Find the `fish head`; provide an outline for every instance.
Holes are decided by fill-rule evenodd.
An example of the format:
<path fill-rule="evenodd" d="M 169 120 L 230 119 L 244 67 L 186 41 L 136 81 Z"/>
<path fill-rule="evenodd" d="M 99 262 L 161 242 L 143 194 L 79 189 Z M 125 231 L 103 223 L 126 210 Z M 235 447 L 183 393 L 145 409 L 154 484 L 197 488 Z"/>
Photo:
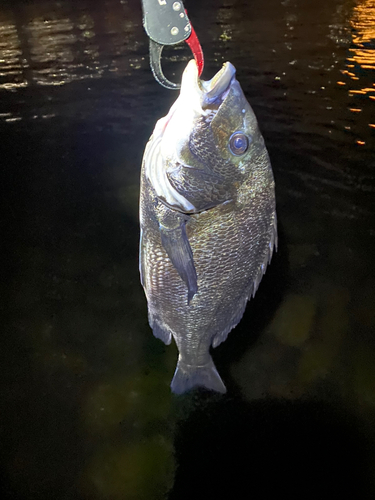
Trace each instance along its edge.
<path fill-rule="evenodd" d="M 146 173 L 159 197 L 172 207 L 185 212 L 196 212 L 226 201 L 234 196 L 234 192 L 243 178 L 252 170 L 254 156 L 258 156 L 260 150 L 265 149 L 254 112 L 245 97 L 240 85 L 235 76 L 236 70 L 230 62 L 225 62 L 216 75 L 209 81 L 200 80 L 195 60 L 190 60 L 183 73 L 180 94 L 167 115 L 157 122 L 151 140 L 153 147 L 146 158 Z M 201 184 L 207 187 L 201 204 L 197 199 L 196 193 L 191 193 L 192 186 Z M 210 174 L 212 183 L 220 184 L 220 194 L 217 198 L 207 199 L 209 189 L 217 194 L 219 190 L 210 188 Z"/>

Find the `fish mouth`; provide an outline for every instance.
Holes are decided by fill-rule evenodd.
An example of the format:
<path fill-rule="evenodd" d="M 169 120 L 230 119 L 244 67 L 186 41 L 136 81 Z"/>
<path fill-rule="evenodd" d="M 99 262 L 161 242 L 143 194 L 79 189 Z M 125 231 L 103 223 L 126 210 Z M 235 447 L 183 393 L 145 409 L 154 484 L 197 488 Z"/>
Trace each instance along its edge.
<path fill-rule="evenodd" d="M 199 78 L 198 73 L 198 68 L 194 60 L 190 60 L 186 68 L 182 79 L 181 94 L 183 94 L 187 88 L 191 90 L 193 88 L 195 92 L 199 94 L 202 109 L 209 107 L 218 108 L 229 92 L 231 85 L 235 78 L 236 68 L 229 62 L 225 62 L 222 67 L 211 80 L 206 81 Z"/>
<path fill-rule="evenodd" d="M 198 79 L 198 83 L 202 91 L 205 93 L 205 99 L 208 101 L 213 101 L 219 98 L 221 98 L 226 91 L 228 91 L 231 84 L 236 71 L 233 65 L 229 62 L 225 62 L 222 67 L 211 80 L 206 81 Z"/>

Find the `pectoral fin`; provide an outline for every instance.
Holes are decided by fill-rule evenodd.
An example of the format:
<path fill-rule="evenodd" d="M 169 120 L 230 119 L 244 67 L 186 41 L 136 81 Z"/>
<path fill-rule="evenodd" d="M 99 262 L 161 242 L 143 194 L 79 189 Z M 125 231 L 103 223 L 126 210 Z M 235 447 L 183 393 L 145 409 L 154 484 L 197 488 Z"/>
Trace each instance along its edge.
<path fill-rule="evenodd" d="M 191 301 L 198 289 L 197 284 L 197 276 L 194 264 L 193 256 L 186 232 L 185 221 L 182 221 L 179 226 L 172 229 L 164 227 L 161 223 L 160 226 L 161 242 L 176 270 L 181 278 L 185 283 L 188 289 L 188 304 Z"/>

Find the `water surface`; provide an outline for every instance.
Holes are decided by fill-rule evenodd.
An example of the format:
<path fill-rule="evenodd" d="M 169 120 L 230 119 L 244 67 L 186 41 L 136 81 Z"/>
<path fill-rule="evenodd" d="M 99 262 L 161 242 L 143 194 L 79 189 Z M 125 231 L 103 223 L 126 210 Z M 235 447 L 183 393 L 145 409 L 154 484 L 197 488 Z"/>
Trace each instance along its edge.
<path fill-rule="evenodd" d="M 0 105 L 3 260 L 2 307 L 4 315 L 0 370 L 1 402 L 0 425 L 3 498 L 52 499 L 142 499 L 227 498 L 243 491 L 244 484 L 255 499 L 284 492 L 293 498 L 317 498 L 343 491 L 354 499 L 374 496 L 375 444 L 375 261 L 374 148 L 375 120 L 375 1 L 232 0 L 184 2 L 207 57 L 203 77 L 209 79 L 227 59 L 237 67 L 237 77 L 256 113 L 269 151 L 275 173 L 280 247 L 241 323 L 212 355 L 229 391 L 224 397 L 200 390 L 181 397 L 171 396 L 169 388 L 177 357 L 176 348 L 154 339 L 148 326 L 146 304 L 138 273 L 138 202 L 140 165 L 144 147 L 157 119 L 164 115 L 177 95 L 155 83 L 148 64 L 148 42 L 142 27 L 140 2 L 134 0 L 2 2 L 0 9 Z M 190 55 L 184 45 L 165 50 L 164 71 L 177 82 Z"/>

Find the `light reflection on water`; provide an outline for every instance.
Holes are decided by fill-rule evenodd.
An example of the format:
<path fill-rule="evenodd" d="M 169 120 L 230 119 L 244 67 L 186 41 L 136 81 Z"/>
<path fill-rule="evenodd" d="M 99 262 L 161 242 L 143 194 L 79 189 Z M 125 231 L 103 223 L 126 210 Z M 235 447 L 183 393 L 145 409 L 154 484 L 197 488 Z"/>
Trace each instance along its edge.
<path fill-rule="evenodd" d="M 348 61 L 352 61 L 360 65 L 364 69 L 370 69 L 375 70 L 375 0 L 366 0 L 365 1 L 358 3 L 354 8 L 352 17 L 350 22 L 353 32 L 353 43 L 356 47 L 348 49 L 353 53 L 351 58 L 348 58 Z"/>
<path fill-rule="evenodd" d="M 359 115 L 363 110 L 363 98 L 373 100 L 375 99 L 375 0 L 365 0 L 355 5 L 350 19 L 351 39 L 351 45 L 348 49 L 348 55 L 345 66 L 347 68 L 340 70 L 345 79 L 340 79 L 337 84 L 344 87 L 347 91 L 349 97 L 354 98 L 349 106 L 349 110 L 355 115 Z M 356 143 L 362 146 L 366 144 L 366 140 L 357 137 Z M 367 124 L 370 128 L 374 128 L 373 118 L 367 119 Z M 370 107 L 372 116 L 374 116 L 375 111 L 375 107 Z"/>
<path fill-rule="evenodd" d="M 33 14 L 25 5 L 13 12 L 0 12 L 0 78 L 0 89 L 13 90 L 31 85 L 52 86 L 61 86 L 78 80 L 93 79 L 100 79 L 105 72 L 119 72 L 121 76 L 133 74 L 134 69 L 140 69 L 145 57 L 131 57 L 131 52 L 137 49 L 137 42 L 134 38 L 134 27 L 138 24 L 130 19 L 129 8 L 125 2 L 110 1 L 107 5 L 107 10 L 103 18 L 94 19 L 89 13 L 71 9 L 68 16 L 65 8 L 57 3 L 51 12 L 48 4 L 44 4 L 45 15 L 40 15 L 39 9 Z M 95 41 L 96 34 L 95 30 L 99 30 L 101 38 L 100 45 Z"/>
<path fill-rule="evenodd" d="M 127 3 L 114 0 L 107 3 L 105 15 L 99 18 L 89 12 L 64 8 L 60 5 L 52 11 L 44 3 L 45 14 L 41 16 L 39 10 L 33 11 L 31 7 L 23 6 L 16 11 L 6 10 L 0 13 L 0 89 L 11 91 L 34 85 L 45 86 L 60 86 L 82 80 L 100 79 L 114 73 L 120 78 L 133 76 L 135 71 L 147 68 L 147 58 L 136 54 L 139 43 L 135 35 L 135 28 L 139 27 L 130 12 L 130 7 Z M 336 21 L 331 26 L 331 37 L 339 45 L 349 44 L 346 68 L 341 70 L 344 79 L 338 80 L 337 84 L 346 88 L 350 98 L 354 98 L 347 107 L 354 116 L 362 111 L 361 98 L 375 99 L 375 86 L 372 75 L 367 74 L 374 71 L 374 46 L 375 5 L 374 0 L 368 0 L 355 5 L 349 21 L 339 10 Z M 278 69 L 278 56 L 282 50 L 277 45 L 269 59 L 276 70 L 275 81 L 278 85 L 289 82 L 299 70 L 303 62 L 300 57 L 296 34 L 300 28 L 300 14 L 285 1 L 284 11 L 286 15 L 279 22 L 284 31 L 282 43 L 286 51 L 290 53 L 288 65 Z M 219 8 L 216 17 L 221 30 L 216 41 L 220 50 L 214 53 L 216 61 L 225 59 L 224 51 L 228 48 L 230 42 L 239 43 L 233 36 L 233 27 L 244 21 L 238 11 L 223 6 Z M 314 58 L 306 64 L 310 72 L 322 71 L 331 73 L 338 62 L 334 53 L 329 68 L 326 60 Z M 330 78 L 317 88 L 311 85 L 305 90 L 312 95 L 325 93 L 331 83 Z M 168 60 L 186 59 L 178 47 L 174 54 L 170 54 Z M 361 146 L 367 142 L 359 130 L 353 140 Z M 6 121 L 23 119 L 18 114 L 12 116 L 1 114 Z M 343 129 L 352 130 L 355 125 L 344 124 Z M 374 129 L 374 123 L 368 119 L 368 126 Z M 327 110 L 332 106 L 327 95 Z M 298 100 L 298 94 L 294 89 L 294 99 Z M 97 39 L 96 29 L 100 35 L 100 44 Z M 44 113 L 44 117 L 55 115 L 52 113 Z M 312 38 L 316 36 L 313 26 Z M 253 38 L 248 43 L 257 43 Z M 289 95 L 286 88 L 283 96 Z"/>

